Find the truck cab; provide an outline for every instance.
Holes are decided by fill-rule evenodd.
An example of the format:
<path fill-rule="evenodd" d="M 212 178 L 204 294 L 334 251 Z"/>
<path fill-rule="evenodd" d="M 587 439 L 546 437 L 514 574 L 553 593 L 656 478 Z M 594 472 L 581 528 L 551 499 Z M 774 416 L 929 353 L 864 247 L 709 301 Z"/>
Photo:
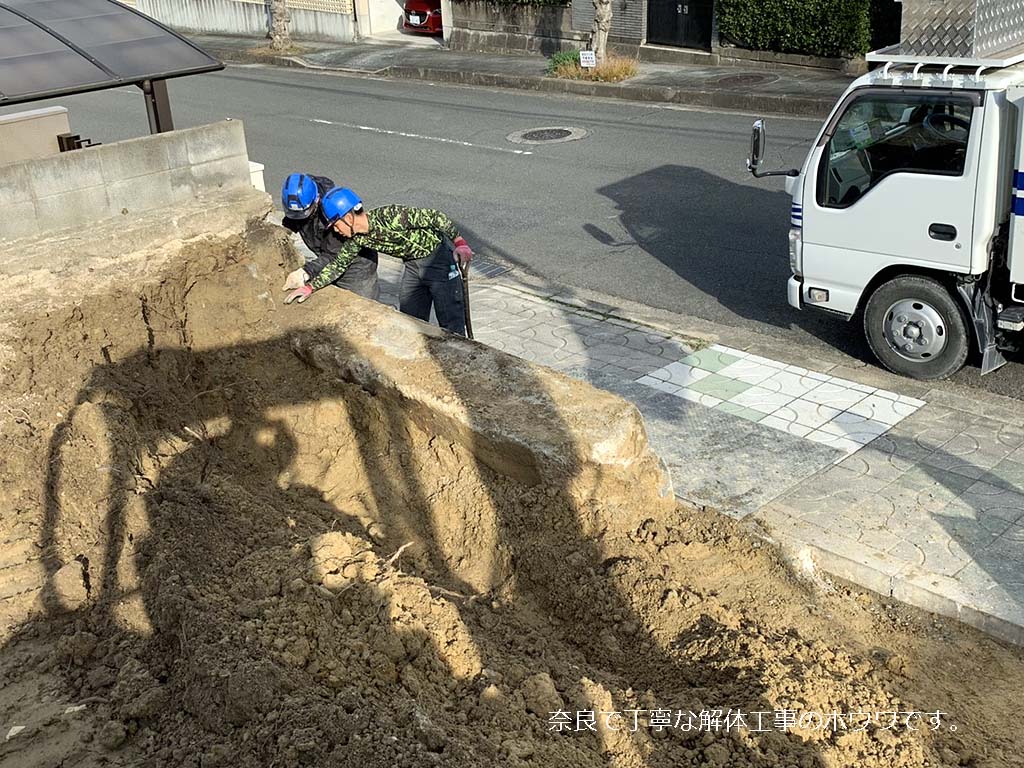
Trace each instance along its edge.
<path fill-rule="evenodd" d="M 1003 351 L 1017 348 L 1024 338 L 1024 221 L 1018 234 L 1015 224 L 1024 211 L 1022 145 L 1024 109 L 1024 50 L 983 58 L 916 50 L 903 45 L 867 56 L 879 67 L 855 81 L 835 105 L 799 170 L 765 173 L 759 169 L 765 142 L 764 121 L 755 122 L 749 166 L 756 176 L 785 175 L 787 191 L 792 195 L 788 300 L 796 309 L 817 308 L 847 319 L 862 318 L 867 341 L 882 364 L 898 373 L 920 379 L 944 379 L 960 369 L 974 350 L 985 374 L 1004 364 Z"/>

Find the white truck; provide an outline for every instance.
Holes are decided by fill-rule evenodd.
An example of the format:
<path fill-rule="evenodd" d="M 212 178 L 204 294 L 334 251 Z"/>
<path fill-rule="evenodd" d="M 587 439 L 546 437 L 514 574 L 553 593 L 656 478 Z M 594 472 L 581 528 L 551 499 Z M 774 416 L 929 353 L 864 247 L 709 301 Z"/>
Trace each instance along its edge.
<path fill-rule="evenodd" d="M 984 375 L 1006 363 L 1003 353 L 1024 349 L 1024 4 L 1015 0 L 905 0 L 900 44 L 868 55 L 877 68 L 855 81 L 835 105 L 799 171 L 761 171 L 766 139 L 764 120 L 755 121 L 748 167 L 755 176 L 785 176 L 786 190 L 792 196 L 788 301 L 795 308 L 815 307 L 848 319 L 861 316 L 869 345 L 882 364 L 894 372 L 922 380 L 947 378 L 959 370 L 973 352 Z"/>

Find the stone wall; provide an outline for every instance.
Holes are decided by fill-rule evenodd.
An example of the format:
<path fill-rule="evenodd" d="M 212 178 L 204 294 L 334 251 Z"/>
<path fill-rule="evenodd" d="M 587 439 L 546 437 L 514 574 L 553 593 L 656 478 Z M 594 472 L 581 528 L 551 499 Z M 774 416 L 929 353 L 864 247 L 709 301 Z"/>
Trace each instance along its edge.
<path fill-rule="evenodd" d="M 589 36 L 586 32 L 573 30 L 571 6 L 511 6 L 477 0 L 460 0 L 452 3 L 453 18 L 450 45 L 453 49 L 495 52 L 527 52 L 548 55 L 558 51 L 582 48 Z"/>
<path fill-rule="evenodd" d="M 584 49 L 588 44 L 593 16 L 593 5 L 586 0 L 581 0 L 571 5 L 547 6 L 506 5 L 482 0 L 458 0 L 452 3 L 453 25 L 450 44 L 453 49 L 505 53 L 539 53 L 547 55 L 560 51 Z M 646 7 L 641 0 L 614 0 L 612 29 L 608 40 L 614 49 L 635 56 L 646 29 Z"/>

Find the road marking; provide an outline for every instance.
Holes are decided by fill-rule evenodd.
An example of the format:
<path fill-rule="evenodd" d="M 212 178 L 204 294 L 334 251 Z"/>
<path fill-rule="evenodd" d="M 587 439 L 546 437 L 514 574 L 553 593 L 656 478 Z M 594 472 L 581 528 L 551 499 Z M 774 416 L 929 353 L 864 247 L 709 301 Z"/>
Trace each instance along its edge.
<path fill-rule="evenodd" d="M 399 131 L 395 131 L 369 126 L 311 118 L 308 120 L 313 123 L 347 128 L 375 133 L 449 144 L 471 148 L 508 153 L 519 155 L 532 155 L 533 151 L 481 145 L 463 141 L 440 137 L 429 136 Z"/>

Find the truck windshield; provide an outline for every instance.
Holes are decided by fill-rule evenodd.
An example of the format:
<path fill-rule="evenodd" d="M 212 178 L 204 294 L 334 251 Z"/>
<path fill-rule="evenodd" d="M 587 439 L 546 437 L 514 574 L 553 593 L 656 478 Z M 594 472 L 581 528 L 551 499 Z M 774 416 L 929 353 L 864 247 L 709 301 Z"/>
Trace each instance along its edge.
<path fill-rule="evenodd" d="M 819 168 L 817 202 L 824 207 L 849 207 L 885 177 L 902 172 L 961 176 L 964 170 L 967 144 L 970 136 L 974 100 L 970 94 L 954 94 L 923 91 L 919 93 L 867 92 L 851 101 L 844 112 L 834 124 Z"/>

